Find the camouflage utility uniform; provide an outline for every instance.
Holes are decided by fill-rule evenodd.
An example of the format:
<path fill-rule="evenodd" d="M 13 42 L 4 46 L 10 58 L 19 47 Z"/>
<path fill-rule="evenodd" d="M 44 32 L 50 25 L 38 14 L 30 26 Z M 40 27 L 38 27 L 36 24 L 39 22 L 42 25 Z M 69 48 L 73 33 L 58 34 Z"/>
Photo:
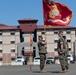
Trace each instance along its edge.
<path fill-rule="evenodd" d="M 68 59 L 67 58 L 69 49 L 67 48 L 69 48 L 68 45 L 67 41 L 65 40 L 64 39 L 65 50 L 66 48 L 65 55 L 65 66 L 67 71 L 69 68 Z"/>
<path fill-rule="evenodd" d="M 60 38 L 58 42 L 58 49 L 59 59 L 61 66 L 63 72 L 64 70 L 68 69 L 68 62 L 66 56 L 67 58 L 68 49 L 66 49 L 66 43 L 64 39 L 62 38 Z M 63 51 L 61 48 L 61 43 L 63 46 Z"/>
<path fill-rule="evenodd" d="M 44 42 L 43 40 L 39 40 L 38 42 L 38 46 L 40 58 L 40 70 L 41 72 L 44 68 L 46 57 L 46 53 L 47 53 Z M 39 38 L 40 38 L 40 37 L 39 36 Z M 42 37 L 41 36 L 41 38 L 42 38 Z"/>

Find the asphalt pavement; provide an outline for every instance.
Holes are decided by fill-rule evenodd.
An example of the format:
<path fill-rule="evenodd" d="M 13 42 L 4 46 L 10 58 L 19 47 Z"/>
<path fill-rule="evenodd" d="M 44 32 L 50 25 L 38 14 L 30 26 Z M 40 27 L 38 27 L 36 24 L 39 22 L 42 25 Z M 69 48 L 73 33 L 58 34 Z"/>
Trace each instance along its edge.
<path fill-rule="evenodd" d="M 28 65 L 24 65 L 22 66 L 0 66 L 0 75 L 41 75 L 40 70 L 39 72 L 39 67 L 37 64 L 36 66 L 34 65 L 31 66 L 31 72 L 30 70 L 30 66 Z M 45 65 L 45 67 L 46 73 L 41 73 L 44 75 L 48 75 L 46 74 L 51 75 L 76 75 L 76 64 L 70 64 L 69 67 L 69 72 L 64 73 L 60 73 L 61 69 L 60 65 L 58 64 L 51 64 L 49 65 Z"/>

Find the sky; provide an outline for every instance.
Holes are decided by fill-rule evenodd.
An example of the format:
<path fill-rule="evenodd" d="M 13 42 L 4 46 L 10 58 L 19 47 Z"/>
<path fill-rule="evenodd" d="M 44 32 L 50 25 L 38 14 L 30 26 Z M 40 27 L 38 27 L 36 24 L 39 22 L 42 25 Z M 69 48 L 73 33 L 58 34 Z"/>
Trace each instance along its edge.
<path fill-rule="evenodd" d="M 42 4 L 42 0 L 0 0 L 0 24 L 5 24 L 9 26 L 18 26 L 19 25 L 18 20 L 24 19 L 27 18 L 37 19 L 38 21 L 37 25 L 43 25 L 44 24 L 43 21 L 43 13 Z M 75 7 L 76 3 L 76 0 L 55 0 L 53 1 L 59 2 L 66 5 L 71 9 L 73 13 L 73 17 L 71 22 L 70 22 L 69 26 L 73 26 L 76 27 L 76 5 Z"/>

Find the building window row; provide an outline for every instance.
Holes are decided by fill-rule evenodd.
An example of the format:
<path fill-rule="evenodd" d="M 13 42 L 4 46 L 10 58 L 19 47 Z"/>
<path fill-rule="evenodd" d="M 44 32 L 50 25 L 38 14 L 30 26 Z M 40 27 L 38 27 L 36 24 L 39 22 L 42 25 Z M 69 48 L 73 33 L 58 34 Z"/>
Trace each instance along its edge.
<path fill-rule="evenodd" d="M 58 34 L 59 31 L 58 30 L 54 30 L 54 34 Z M 71 33 L 71 30 L 66 30 L 66 33 L 69 34 Z"/>
<path fill-rule="evenodd" d="M 15 49 L 11 49 L 11 53 L 15 53 Z M 0 49 L 0 53 L 4 52 L 2 51 L 4 50 Z"/>
<path fill-rule="evenodd" d="M 56 39 L 53 41 L 56 43 L 58 43 L 58 40 Z M 69 39 L 67 39 L 68 44 L 70 42 L 72 41 Z"/>
<path fill-rule="evenodd" d="M 11 41 L 11 44 L 15 44 L 15 41 Z M 4 41 L 0 40 L 0 44 L 3 44 L 3 42 Z"/>
<path fill-rule="evenodd" d="M 57 51 L 57 48 L 54 48 L 54 51 Z M 67 50 L 71 51 L 71 48 L 70 48 Z"/>
<path fill-rule="evenodd" d="M 15 58 L 11 58 L 11 61 L 15 61 Z M 0 61 L 3 61 L 3 58 L 0 58 Z"/>
<path fill-rule="evenodd" d="M 11 58 L 11 61 L 15 61 L 15 58 Z M 0 61 L 3 61 L 3 58 L 0 58 Z"/>
<path fill-rule="evenodd" d="M 11 35 L 15 35 L 15 31 L 11 31 L 10 34 Z M 1 37 L 3 33 L 3 32 L 1 30 L 0 35 Z"/>
<path fill-rule="evenodd" d="M 59 31 L 58 30 L 54 30 L 54 34 L 58 34 Z M 69 34 L 71 33 L 71 30 L 66 30 L 66 33 Z M 45 31 L 43 31 L 40 33 L 44 35 L 45 33 Z"/>

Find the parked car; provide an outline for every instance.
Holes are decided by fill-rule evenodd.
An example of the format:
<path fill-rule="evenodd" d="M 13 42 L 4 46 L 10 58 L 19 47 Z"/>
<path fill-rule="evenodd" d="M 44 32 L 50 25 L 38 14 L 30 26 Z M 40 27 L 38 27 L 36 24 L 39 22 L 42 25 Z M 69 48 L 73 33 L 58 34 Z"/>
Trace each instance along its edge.
<path fill-rule="evenodd" d="M 54 57 L 48 57 L 46 60 L 46 64 L 52 64 L 50 63 L 54 64 L 55 62 L 55 61 Z"/>
<path fill-rule="evenodd" d="M 40 57 L 35 57 L 34 60 L 33 65 L 40 65 Z"/>
<path fill-rule="evenodd" d="M 24 65 L 25 64 L 25 60 L 24 56 L 17 56 L 16 61 L 15 59 L 16 63 L 18 63 Z"/>
<path fill-rule="evenodd" d="M 73 55 L 68 55 L 67 59 L 68 57 L 68 62 L 73 63 L 74 62 L 73 59 Z"/>

